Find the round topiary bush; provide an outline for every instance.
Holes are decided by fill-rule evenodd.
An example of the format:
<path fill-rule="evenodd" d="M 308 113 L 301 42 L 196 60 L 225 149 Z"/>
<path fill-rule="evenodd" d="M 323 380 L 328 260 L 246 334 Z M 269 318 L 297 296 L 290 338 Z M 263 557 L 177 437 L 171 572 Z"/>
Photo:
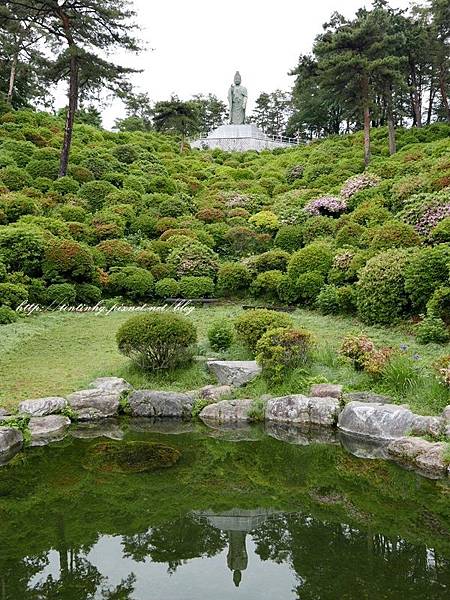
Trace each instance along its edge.
<path fill-rule="evenodd" d="M 256 278 L 253 281 L 250 287 L 251 294 L 255 297 L 263 298 L 273 303 L 278 297 L 278 287 L 284 277 L 282 272 L 278 270 L 270 270 L 258 274 Z"/>
<path fill-rule="evenodd" d="M 168 312 L 159 312 L 140 315 L 133 317 L 124 323 L 117 333 L 116 339 L 120 352 L 134 361 L 142 368 L 148 370 L 155 370 L 172 368 L 188 362 L 192 358 L 193 346 L 196 342 L 197 338 L 196 330 L 193 324 L 185 318 Z"/>
<path fill-rule="evenodd" d="M 80 197 L 88 201 L 89 204 L 92 211 L 96 211 L 102 208 L 106 198 L 111 192 L 114 192 L 117 188 L 107 181 L 91 181 L 82 185 L 79 192 Z"/>
<path fill-rule="evenodd" d="M 235 324 L 237 335 L 240 340 L 250 351 L 255 352 L 257 343 L 264 333 L 270 329 L 293 327 L 293 321 L 287 314 L 266 309 L 252 309 L 245 312 L 236 319 Z"/>
<path fill-rule="evenodd" d="M 340 228 L 337 232 L 335 237 L 336 245 L 339 247 L 348 246 L 363 247 L 365 243 L 364 240 L 364 235 L 368 229 L 358 223 L 354 222 L 349 222 Z"/>
<path fill-rule="evenodd" d="M 180 290 L 179 284 L 176 280 L 172 278 L 166 277 L 156 282 L 155 287 L 155 295 L 159 298 L 165 299 L 170 298 L 175 298 L 179 296 Z"/>
<path fill-rule="evenodd" d="M 409 295 L 413 306 L 419 312 L 424 310 L 427 303 L 433 294 L 435 289 L 448 282 L 448 267 L 450 260 L 450 248 L 446 244 L 434 247 L 429 247 L 418 250 L 412 255 L 409 263 L 405 271 L 405 288 Z"/>
<path fill-rule="evenodd" d="M 11 166 L 0 169 L 0 181 L 11 191 L 17 191 L 22 189 L 26 187 L 32 186 L 33 182 L 32 178 L 26 170 L 17 167 Z"/>
<path fill-rule="evenodd" d="M 446 286 L 443 286 L 436 289 L 427 304 L 427 315 L 441 318 L 445 323 L 450 324 L 450 287 Z"/>
<path fill-rule="evenodd" d="M 340 312 L 339 292 L 339 288 L 333 285 L 325 285 L 321 290 L 317 297 L 315 305 L 321 313 L 326 314 L 336 314 Z"/>
<path fill-rule="evenodd" d="M 271 329 L 264 333 L 257 343 L 256 348 L 256 359 L 263 369 L 263 375 L 274 383 L 281 383 L 288 370 L 304 366 L 310 361 L 314 343 L 312 335 L 309 331 L 302 329 L 284 328 Z"/>
<path fill-rule="evenodd" d="M 309 272 L 314 271 L 326 276 L 332 266 L 333 260 L 333 251 L 330 245 L 323 241 L 317 241 L 299 250 L 293 254 L 288 266 L 288 275 L 292 280 L 297 281 L 300 275 Z"/>
<path fill-rule="evenodd" d="M 325 277 L 318 271 L 309 271 L 311 272 L 304 273 L 300 275 L 295 283 L 296 293 L 297 291 L 298 300 L 302 303 L 309 305 L 313 304 L 316 300 L 321 290 L 325 283 Z"/>
<path fill-rule="evenodd" d="M 101 301 L 102 295 L 102 290 L 95 285 L 86 283 L 75 284 L 76 298 L 76 302 L 79 304 L 83 304 L 91 306 L 95 305 Z"/>
<path fill-rule="evenodd" d="M 426 317 L 419 323 L 415 326 L 415 333 L 417 341 L 421 344 L 435 343 L 442 344 L 446 344 L 450 338 L 449 330 L 444 321 L 440 318 L 432 315 Z"/>
<path fill-rule="evenodd" d="M 0 283 L 0 306 L 3 305 L 7 306 L 13 309 L 17 308 L 19 305 L 28 300 L 28 293 L 27 289 L 24 285 L 20 284 L 6 283 Z"/>
<path fill-rule="evenodd" d="M 101 265 L 107 269 L 117 266 L 125 266 L 133 261 L 134 253 L 134 249 L 129 243 L 122 239 L 111 239 L 109 240 L 105 240 L 99 243 L 96 248 L 102 257 L 103 265 Z"/>
<path fill-rule="evenodd" d="M 17 313 L 14 310 L 7 306 L 0 306 L 0 325 L 5 325 L 13 323 L 17 321 L 19 317 Z"/>
<path fill-rule="evenodd" d="M 53 191 L 54 191 L 64 196 L 68 194 L 76 194 L 80 186 L 76 180 L 69 176 L 65 176 L 58 179 L 53 183 L 52 187 Z"/>
<path fill-rule="evenodd" d="M 226 262 L 221 265 L 218 271 L 217 286 L 219 296 L 232 297 L 242 297 L 247 291 L 251 281 L 251 275 L 247 266 L 241 263 Z"/>
<path fill-rule="evenodd" d="M 229 349 L 234 340 L 234 329 L 232 324 L 228 320 L 223 319 L 214 321 L 208 330 L 208 338 L 211 348 L 215 351 L 223 351 Z"/>
<path fill-rule="evenodd" d="M 63 304 L 74 305 L 76 298 L 76 291 L 74 285 L 67 283 L 62 283 L 60 284 L 53 284 L 48 287 L 46 291 L 46 303 L 50 306 L 58 306 Z"/>
<path fill-rule="evenodd" d="M 280 271 L 286 271 L 290 257 L 289 253 L 283 250 L 275 249 L 276 250 L 271 250 L 251 258 L 248 262 L 250 269 L 258 273 L 275 270 Z"/>
<path fill-rule="evenodd" d="M 366 235 L 370 238 L 370 248 L 377 250 L 382 250 L 390 248 L 403 248 L 421 245 L 421 239 L 417 232 L 411 225 L 398 221 L 388 221 L 376 228 L 368 231 Z"/>
<path fill-rule="evenodd" d="M 73 240 L 59 239 L 55 239 L 48 242 L 45 252 L 45 257 L 43 263 L 43 270 L 44 276 L 47 280 L 54 281 L 61 278 L 69 279 L 82 282 L 91 280 L 94 272 L 94 263 L 92 254 L 89 248 Z"/>
<path fill-rule="evenodd" d="M 408 296 L 405 289 L 405 275 L 410 259 L 410 253 L 404 250 L 388 250 L 377 255 L 368 261 L 361 271 L 357 287 L 357 300 L 358 314 L 362 321 L 371 324 L 391 325 L 405 313 L 408 306 Z"/>
<path fill-rule="evenodd" d="M 193 277 L 187 276 L 181 278 L 179 284 L 180 294 L 184 299 L 208 298 L 214 295 L 214 283 L 212 279 L 208 277 Z"/>
<path fill-rule="evenodd" d="M 109 293 L 113 296 L 123 296 L 133 301 L 141 301 L 148 300 L 152 295 L 154 287 L 154 278 L 151 272 L 141 268 L 132 266 L 125 267 L 114 267 L 109 277 L 107 287 Z"/>
<path fill-rule="evenodd" d="M 189 276 L 202 276 L 214 278 L 218 269 L 218 257 L 216 253 L 205 245 L 195 241 L 189 240 L 178 247 L 174 248 L 167 259 L 167 263 L 175 269 L 178 277 Z"/>
<path fill-rule="evenodd" d="M 286 251 L 291 253 L 296 251 L 303 246 L 303 225 L 285 225 L 280 228 L 277 233 L 274 240 L 274 245 Z"/>

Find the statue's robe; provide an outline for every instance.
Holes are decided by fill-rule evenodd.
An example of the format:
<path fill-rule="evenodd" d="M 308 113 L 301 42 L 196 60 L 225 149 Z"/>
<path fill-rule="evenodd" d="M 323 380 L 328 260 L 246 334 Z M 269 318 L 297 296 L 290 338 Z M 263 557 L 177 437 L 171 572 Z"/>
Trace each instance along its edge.
<path fill-rule="evenodd" d="M 229 88 L 228 99 L 230 111 L 230 123 L 240 125 L 244 123 L 245 119 L 245 114 L 247 99 L 247 89 L 240 85 L 233 85 Z"/>

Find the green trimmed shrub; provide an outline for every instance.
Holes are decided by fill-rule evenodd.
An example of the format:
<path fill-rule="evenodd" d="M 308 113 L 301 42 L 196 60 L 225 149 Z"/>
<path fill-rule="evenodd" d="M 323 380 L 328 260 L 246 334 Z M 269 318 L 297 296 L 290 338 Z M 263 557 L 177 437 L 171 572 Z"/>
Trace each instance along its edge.
<path fill-rule="evenodd" d="M 76 298 L 76 303 L 91 306 L 95 305 L 101 301 L 102 295 L 102 290 L 95 285 L 86 283 L 75 284 Z"/>
<path fill-rule="evenodd" d="M 390 248 L 403 248 L 421 245 L 421 239 L 413 226 L 399 221 L 389 221 L 376 228 L 368 231 L 366 235 L 370 240 L 370 248 L 377 250 L 382 250 Z"/>
<path fill-rule="evenodd" d="M 404 315 L 408 307 L 408 296 L 405 290 L 405 275 L 410 259 L 410 255 L 407 251 L 399 249 L 392 249 L 381 253 L 370 259 L 360 273 L 357 289 L 357 298 L 358 316 L 366 323 L 371 324 L 390 325 Z"/>
<path fill-rule="evenodd" d="M 263 375 L 273 383 L 281 383 L 289 370 L 305 366 L 310 362 L 312 351 L 314 344 L 312 334 L 308 331 L 303 329 L 285 328 L 282 327 L 269 330 L 261 336 L 256 345 L 256 359 L 262 368 Z"/>
<path fill-rule="evenodd" d="M 4 212 L 9 223 L 16 221 L 21 217 L 25 215 L 38 215 L 40 212 L 40 207 L 37 201 L 21 193 L 13 192 L 2 196 L 0 200 L 0 207 Z"/>
<path fill-rule="evenodd" d="M 144 301 L 151 298 L 154 288 L 154 278 L 151 272 L 141 268 L 133 266 L 127 266 L 125 267 L 113 267 L 108 280 L 107 288 L 109 293 L 113 296 L 122 296 L 133 301 Z"/>
<path fill-rule="evenodd" d="M 76 194 L 79 189 L 80 185 L 76 180 L 69 176 L 65 176 L 58 179 L 53 183 L 52 188 L 55 192 L 64 196 L 68 194 Z"/>
<path fill-rule="evenodd" d="M 303 226 L 303 241 L 305 245 L 307 245 L 320 238 L 334 237 L 336 229 L 336 220 L 331 217 L 321 216 L 316 216 L 308 219 Z"/>
<path fill-rule="evenodd" d="M 111 183 L 104 181 L 89 181 L 82 185 L 79 192 L 79 196 L 87 201 L 92 211 L 96 211 L 101 209 L 105 201 L 106 197 L 117 189 Z"/>
<path fill-rule="evenodd" d="M 95 247 L 102 257 L 103 261 L 102 266 L 107 269 L 118 266 L 124 266 L 131 263 L 134 257 L 134 249 L 129 243 L 122 239 L 109 239 L 101 242 Z"/>
<path fill-rule="evenodd" d="M 45 246 L 45 241 L 42 232 L 34 227 L 26 226 L 9 226 L 5 227 L 0 227 L 0 258 L 5 265 L 8 271 L 21 271 L 26 274 L 31 276 L 40 274 L 42 261 L 44 256 Z"/>
<path fill-rule="evenodd" d="M 352 285 L 346 285 L 337 288 L 338 292 L 339 311 L 344 314 L 355 314 L 357 310 L 357 293 L 356 286 Z"/>
<path fill-rule="evenodd" d="M 74 305 L 76 298 L 76 291 L 75 286 L 69 283 L 63 283 L 59 284 L 53 284 L 48 287 L 46 291 L 46 301 L 48 305 L 54 305 L 58 306 L 63 304 Z"/>
<path fill-rule="evenodd" d="M 336 245 L 339 247 L 350 246 L 359 247 L 363 247 L 365 244 L 365 234 L 368 230 L 366 228 L 358 223 L 354 222 L 348 222 L 338 230 L 335 237 Z"/>
<path fill-rule="evenodd" d="M 223 351 L 228 350 L 233 343 L 234 339 L 234 328 L 230 321 L 225 319 L 221 319 L 213 322 L 208 330 L 208 338 L 211 348 L 215 351 Z"/>
<path fill-rule="evenodd" d="M 439 245 L 441 246 L 423 248 L 412 254 L 408 265 L 405 271 L 405 288 L 409 295 L 413 306 L 419 312 L 424 310 L 427 303 L 433 294 L 435 289 L 448 282 L 448 271 L 450 260 L 450 247 L 446 245 Z"/>
<path fill-rule="evenodd" d="M 127 321 L 120 327 L 116 337 L 119 351 L 137 363 L 140 368 L 147 370 L 156 370 L 173 368 L 189 362 L 193 354 L 193 347 L 197 340 L 197 334 L 194 325 L 184 317 L 166 312 L 156 312 L 133 317 Z"/>
<path fill-rule="evenodd" d="M 251 352 L 255 353 L 257 343 L 264 333 L 270 329 L 283 328 L 288 328 L 293 326 L 293 322 L 291 318 L 284 313 L 273 311 L 266 309 L 253 309 L 244 312 L 235 320 L 235 328 L 239 339 Z"/>
<path fill-rule="evenodd" d="M 73 240 L 63 239 L 53 239 L 48 242 L 45 252 L 45 256 L 42 267 L 44 276 L 47 280 L 54 281 L 63 278 L 81 282 L 90 281 L 94 273 L 94 262 L 91 250 L 87 247 Z"/>
<path fill-rule="evenodd" d="M 290 279 L 288 275 L 283 275 L 278 285 L 277 292 L 279 297 L 281 301 L 291 305 L 295 304 L 299 300 L 298 291 L 296 286 L 296 282 Z"/>
<path fill-rule="evenodd" d="M 325 283 L 325 279 L 321 272 L 315 271 L 309 271 L 311 272 L 304 273 L 299 276 L 295 284 L 296 289 L 299 301 L 307 305 L 313 304 L 316 300 L 321 290 Z"/>
<path fill-rule="evenodd" d="M 160 298 L 164 299 L 169 298 L 178 298 L 180 291 L 180 287 L 177 281 L 172 278 L 166 277 L 156 282 L 155 287 L 155 295 Z"/>
<path fill-rule="evenodd" d="M 0 181 L 11 191 L 17 191 L 21 190 L 26 187 L 31 187 L 33 183 L 33 179 L 26 170 L 13 166 L 8 166 L 0 170 Z"/>
<path fill-rule="evenodd" d="M 417 341 L 421 344 L 435 343 L 442 344 L 446 344 L 450 339 L 449 329 L 441 318 L 431 315 L 426 317 L 419 323 L 415 326 L 415 333 Z"/>
<path fill-rule="evenodd" d="M 202 276 L 214 278 L 218 269 L 218 256 L 214 251 L 199 242 L 189 240 L 180 246 L 173 249 L 167 258 L 167 263 L 174 268 L 178 277 L 189 276 Z"/>
<path fill-rule="evenodd" d="M 259 273 L 250 286 L 250 291 L 253 296 L 260 297 L 272 302 L 278 299 L 278 287 L 284 276 L 282 272 L 278 270 L 270 270 Z"/>
<path fill-rule="evenodd" d="M 179 286 L 181 297 L 188 299 L 203 298 L 208 298 L 214 295 L 214 282 L 210 277 L 202 276 L 185 276 L 180 279 Z"/>
<path fill-rule="evenodd" d="M 286 271 L 288 263 L 290 259 L 290 254 L 283 250 L 274 249 L 251 258 L 247 263 L 252 271 L 256 271 L 257 273 L 261 273 L 265 271 L 271 271 L 275 270 L 280 271 Z"/>
<path fill-rule="evenodd" d="M 4 305 L 14 309 L 24 302 L 28 301 L 28 291 L 25 285 L 20 284 L 8 283 L 0 283 L 0 306 Z"/>
<path fill-rule="evenodd" d="M 333 285 L 325 285 L 321 290 L 317 297 L 315 305 L 321 313 L 326 314 L 338 314 L 340 311 L 339 293 L 338 290 L 340 289 Z"/>
<path fill-rule="evenodd" d="M 442 319 L 446 324 L 450 324 L 450 287 L 444 286 L 436 289 L 427 304 L 427 315 L 437 317 Z"/>
<path fill-rule="evenodd" d="M 274 241 L 274 245 L 286 251 L 291 253 L 296 251 L 303 246 L 303 225 L 283 225 L 278 231 L 275 237 Z"/>
<path fill-rule="evenodd" d="M 217 290 L 220 295 L 228 297 L 239 297 L 245 295 L 251 282 L 251 275 L 248 267 L 241 263 L 226 262 L 219 267 L 217 279 Z"/>
<path fill-rule="evenodd" d="M 12 309 L 8 306 L 0 306 L 0 325 L 5 325 L 13 323 L 17 321 L 19 317 L 17 313 Z"/>
<path fill-rule="evenodd" d="M 258 212 L 249 218 L 249 223 L 257 229 L 262 232 L 271 233 L 278 230 L 280 224 L 277 215 L 271 211 L 267 210 Z"/>
<path fill-rule="evenodd" d="M 446 217 L 435 226 L 431 231 L 430 235 L 430 239 L 434 244 L 446 243 L 450 242 L 450 217 Z"/>
<path fill-rule="evenodd" d="M 47 160 L 33 159 L 26 165 L 26 170 L 33 180 L 40 178 L 44 178 L 52 180 L 56 180 L 59 175 L 59 160 Z"/>
<path fill-rule="evenodd" d="M 321 274 L 325 277 L 331 268 L 333 261 L 333 251 L 331 246 L 327 243 L 323 241 L 317 241 L 299 250 L 293 254 L 288 266 L 288 275 L 292 280 L 297 281 L 300 275 L 313 271 Z"/>

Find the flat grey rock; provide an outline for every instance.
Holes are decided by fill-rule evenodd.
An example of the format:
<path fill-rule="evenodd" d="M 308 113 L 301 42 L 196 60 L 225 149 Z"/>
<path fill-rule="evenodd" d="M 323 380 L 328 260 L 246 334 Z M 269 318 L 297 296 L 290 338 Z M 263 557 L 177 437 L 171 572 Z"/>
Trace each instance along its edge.
<path fill-rule="evenodd" d="M 445 432 L 445 420 L 441 417 L 433 416 L 429 416 L 415 415 L 414 418 L 411 429 L 411 434 L 418 436 L 423 436 L 430 435 L 428 436 L 438 437 Z"/>
<path fill-rule="evenodd" d="M 320 384 L 315 384 L 311 386 L 310 391 L 310 396 L 315 397 L 322 397 L 341 398 L 343 389 L 342 385 L 333 384 L 325 383 Z"/>
<path fill-rule="evenodd" d="M 248 422 L 248 413 L 254 402 L 250 399 L 235 399 L 233 400 L 225 400 L 206 406 L 199 415 L 203 422 L 207 424 L 211 423 L 215 424 L 226 423 Z"/>
<path fill-rule="evenodd" d="M 67 407 L 67 401 L 61 397 L 47 397 L 43 398 L 25 400 L 19 404 L 19 414 L 29 415 L 33 417 L 43 417 L 49 415 L 61 413 Z"/>
<path fill-rule="evenodd" d="M 101 389 L 89 389 L 75 392 L 67 397 L 68 403 L 75 412 L 78 420 L 96 420 L 117 415 L 119 408 L 119 401 L 121 393 L 116 391 L 109 392 Z"/>
<path fill-rule="evenodd" d="M 388 404 L 392 404 L 392 399 L 387 396 L 378 394 L 368 391 L 362 391 L 360 392 L 352 392 L 344 394 L 344 402 L 350 402 L 355 401 L 367 403 Z"/>
<path fill-rule="evenodd" d="M 22 433 L 18 429 L 9 427 L 0 427 L 0 464 L 3 464 L 12 458 L 12 456 L 22 448 L 23 442 L 23 437 Z"/>
<path fill-rule="evenodd" d="M 112 377 L 101 377 L 96 379 L 89 384 L 89 387 L 109 392 L 114 392 L 123 393 L 121 392 L 132 390 L 132 385 L 122 378 Z"/>
<path fill-rule="evenodd" d="M 446 444 L 437 442 L 434 443 L 420 438 L 408 437 L 404 437 L 392 441 L 387 448 L 389 457 L 403 466 L 416 470 L 425 476 L 433 479 L 442 478 L 448 473 L 448 465 L 444 459 L 444 453 L 446 448 Z"/>
<path fill-rule="evenodd" d="M 70 435 L 75 438 L 82 439 L 108 438 L 114 440 L 122 440 L 124 436 L 124 433 L 120 425 L 119 419 L 109 418 L 94 422 L 86 422 L 78 423 L 70 428 Z"/>
<path fill-rule="evenodd" d="M 256 378 L 261 372 L 261 367 L 254 361 L 229 361 L 207 360 L 207 368 L 216 376 L 219 383 L 223 385 L 228 385 L 238 387 L 242 386 Z"/>
<path fill-rule="evenodd" d="M 186 418 L 190 418 L 195 396 L 193 393 L 184 393 L 168 391 L 136 390 L 130 394 L 128 398 L 130 414 L 137 417 L 157 417 Z"/>
<path fill-rule="evenodd" d="M 8 416 L 10 416 L 11 413 L 8 410 L 4 408 L 0 408 L 0 418 Z"/>
<path fill-rule="evenodd" d="M 233 388 L 229 385 L 208 385 L 198 390 L 198 397 L 204 399 L 215 401 L 221 400 L 224 396 L 228 396 L 232 394 Z"/>
<path fill-rule="evenodd" d="M 339 400 L 335 398 L 308 397 L 303 395 L 293 395 L 277 398 L 273 398 L 267 402 L 265 415 L 266 421 L 272 421 L 302 425 L 325 426 L 331 426 L 335 425 L 339 414 L 340 407 Z"/>
<path fill-rule="evenodd" d="M 338 424 L 339 429 L 345 433 L 371 438 L 382 439 L 386 440 L 398 438 L 407 435 L 411 432 L 416 415 L 410 410 L 403 406 L 388 404 L 365 403 L 354 401 L 347 404 L 344 408 L 339 417 Z"/>
<path fill-rule="evenodd" d="M 71 422 L 68 417 L 61 415 L 49 415 L 41 417 L 32 417 L 29 422 L 29 428 L 31 435 L 31 446 L 39 446 L 46 445 L 51 442 L 58 441 L 64 438 L 67 430 Z"/>

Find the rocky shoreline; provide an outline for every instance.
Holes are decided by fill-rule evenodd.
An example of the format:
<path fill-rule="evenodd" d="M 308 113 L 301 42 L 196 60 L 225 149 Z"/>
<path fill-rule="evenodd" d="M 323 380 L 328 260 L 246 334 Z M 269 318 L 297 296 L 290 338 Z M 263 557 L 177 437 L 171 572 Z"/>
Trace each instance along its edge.
<path fill-rule="evenodd" d="M 24 435 L 17 426 L 17 417 L 28 419 L 26 442 L 32 446 L 39 446 L 63 439 L 69 432 L 76 437 L 106 437 L 119 440 L 124 436 L 117 417 L 122 413 L 127 413 L 135 430 L 159 430 L 173 433 L 187 431 L 192 421 L 192 411 L 197 401 L 206 403 L 199 414 L 201 421 L 218 435 L 231 435 L 235 439 L 247 439 L 253 435 L 250 425 L 256 420 L 264 422 L 264 433 L 288 443 L 302 444 L 317 443 L 339 443 L 353 455 L 363 458 L 379 458 L 391 460 L 406 468 L 415 470 L 426 477 L 438 479 L 450 476 L 448 444 L 440 440 L 450 439 L 450 405 L 438 416 L 424 416 L 413 413 L 408 406 L 392 404 L 389 398 L 367 392 L 343 393 L 342 386 L 330 384 L 313 384 L 308 396 L 298 394 L 274 398 L 265 398 L 257 418 L 253 399 L 232 399 L 234 389 L 244 385 L 259 375 L 260 368 L 255 361 L 223 361 L 209 360 L 206 367 L 217 377 L 217 384 L 186 392 L 177 392 L 150 390 L 136 390 L 124 379 L 112 377 L 97 378 L 87 389 L 69 394 L 66 398 L 54 397 L 27 400 L 20 403 L 17 415 L 9 415 L 4 409 L 0 409 L 0 464 L 6 464 L 25 444 Z"/>

